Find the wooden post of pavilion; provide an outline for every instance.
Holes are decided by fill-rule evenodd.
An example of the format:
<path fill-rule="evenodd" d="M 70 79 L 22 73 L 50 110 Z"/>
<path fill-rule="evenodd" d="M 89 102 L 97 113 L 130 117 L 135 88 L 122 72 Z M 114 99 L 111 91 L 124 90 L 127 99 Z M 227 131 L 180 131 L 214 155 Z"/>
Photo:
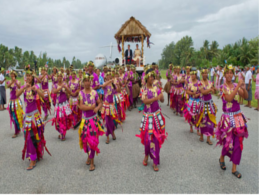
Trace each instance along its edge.
<path fill-rule="evenodd" d="M 143 58 L 143 53 L 144 55 L 143 50 L 143 45 L 144 39 L 143 35 L 141 35 L 142 39 L 142 60 Z"/>
<path fill-rule="evenodd" d="M 122 37 L 122 61 L 124 61 L 124 65 L 126 63 L 124 59 L 124 34 Z"/>

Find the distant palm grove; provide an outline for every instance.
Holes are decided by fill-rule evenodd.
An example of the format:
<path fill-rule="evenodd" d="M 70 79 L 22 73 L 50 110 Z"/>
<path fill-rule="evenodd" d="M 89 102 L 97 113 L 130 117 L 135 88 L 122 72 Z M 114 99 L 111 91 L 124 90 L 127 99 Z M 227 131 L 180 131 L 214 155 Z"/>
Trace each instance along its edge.
<path fill-rule="evenodd" d="M 67 60 L 64 56 L 63 59 L 52 59 L 51 57 L 47 56 L 46 52 L 42 53 L 41 52 L 39 56 L 35 56 L 34 51 L 25 51 L 23 52 L 22 48 L 20 48 L 16 46 L 13 48 L 7 48 L 9 47 L 2 45 L 4 44 L 0 44 L 0 67 L 5 67 L 3 68 L 7 69 L 14 66 L 18 64 L 17 68 L 21 68 L 23 69 L 26 65 L 30 64 L 30 65 L 34 66 L 34 61 L 37 61 L 37 66 L 39 67 L 43 67 L 48 61 L 48 66 L 51 67 L 55 66 L 58 67 L 63 67 L 65 63 L 65 67 L 69 67 L 72 63 L 75 66 L 73 67 L 77 69 L 79 68 L 83 68 L 83 64 L 80 60 L 75 57 L 73 57 L 71 61 Z"/>
<path fill-rule="evenodd" d="M 210 65 L 215 66 L 222 64 L 224 64 L 226 59 L 228 64 L 232 64 L 236 66 L 244 66 L 248 64 L 258 65 L 259 61 L 259 37 L 249 40 L 245 38 L 239 40 L 233 44 L 227 44 L 221 50 L 217 41 L 212 41 L 211 43 L 207 40 L 204 41 L 202 46 L 199 50 L 195 50 L 193 46 L 193 42 L 192 37 L 186 36 L 180 40 L 176 43 L 172 42 L 163 49 L 159 63 L 160 68 L 164 69 L 168 68 L 169 63 L 171 62 L 175 65 L 179 65 L 184 66 L 188 64 L 199 67 L 209 67 Z"/>

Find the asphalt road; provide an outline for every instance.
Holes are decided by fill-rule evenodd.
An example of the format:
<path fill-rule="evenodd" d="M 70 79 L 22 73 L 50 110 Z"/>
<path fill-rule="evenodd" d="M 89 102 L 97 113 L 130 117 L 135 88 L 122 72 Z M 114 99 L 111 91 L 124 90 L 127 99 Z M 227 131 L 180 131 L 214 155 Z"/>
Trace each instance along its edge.
<path fill-rule="evenodd" d="M 226 172 L 220 169 L 218 160 L 221 152 L 221 147 L 215 147 L 216 141 L 213 139 L 214 146 L 209 146 L 205 141 L 201 143 L 196 133 L 190 134 L 188 125 L 183 118 L 174 115 L 165 102 L 160 104 L 166 119 L 166 131 L 170 134 L 161 149 L 159 172 L 154 172 L 152 166 L 152 161 L 149 159 L 147 168 L 143 166 L 142 163 L 144 156 L 144 148 L 135 134 L 139 133 L 139 129 L 142 113 L 138 113 L 137 109 L 132 110 L 131 112 L 127 111 L 127 118 L 123 125 L 123 133 L 119 127 L 115 133 L 117 137 L 117 141 L 111 141 L 109 145 L 105 144 L 106 136 L 101 137 L 99 146 L 101 153 L 95 157 L 96 170 L 93 172 L 89 172 L 89 167 L 85 165 L 87 155 L 79 148 L 78 139 L 78 132 L 73 130 L 68 131 L 66 136 L 67 140 L 63 142 L 58 139 L 58 133 L 50 123 L 46 125 L 45 132 L 45 138 L 47 142 L 47 146 L 52 155 L 51 157 L 45 152 L 44 159 L 37 163 L 37 167 L 30 172 L 26 170 L 29 164 L 28 160 L 21 160 L 24 139 L 21 133 L 18 138 L 12 139 L 11 137 L 15 131 L 10 129 L 9 115 L 7 111 L 0 112 L 0 168 L 1 172 L 0 177 L 0 193 L 113 193 L 231 193 L 259 193 L 259 113 L 250 108 L 241 107 L 246 117 L 252 119 L 248 121 L 249 138 L 244 140 L 244 148 L 241 163 L 238 169 L 242 174 L 242 179 L 238 179 L 231 174 L 232 164 L 227 157 L 225 158 L 227 168 Z M 219 120 L 221 113 L 221 100 L 214 97 L 214 100 L 218 107 L 217 120 Z M 7 90 L 8 97 L 9 99 L 9 90 Z"/>

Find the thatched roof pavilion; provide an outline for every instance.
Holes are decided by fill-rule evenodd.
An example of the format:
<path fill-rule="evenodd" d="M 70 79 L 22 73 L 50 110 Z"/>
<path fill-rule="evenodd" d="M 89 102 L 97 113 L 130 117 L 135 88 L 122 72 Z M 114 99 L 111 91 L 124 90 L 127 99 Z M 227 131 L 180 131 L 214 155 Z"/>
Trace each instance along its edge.
<path fill-rule="evenodd" d="M 122 44 L 122 60 L 124 57 L 124 42 L 142 42 L 142 58 L 143 56 L 143 43 L 145 39 L 147 39 L 147 43 L 149 47 L 149 38 L 151 37 L 151 33 L 142 25 L 140 21 L 136 20 L 133 16 L 128 20 L 126 21 L 115 35 L 115 39 L 117 40 L 119 51 L 121 50 L 120 45 L 121 42 Z"/>

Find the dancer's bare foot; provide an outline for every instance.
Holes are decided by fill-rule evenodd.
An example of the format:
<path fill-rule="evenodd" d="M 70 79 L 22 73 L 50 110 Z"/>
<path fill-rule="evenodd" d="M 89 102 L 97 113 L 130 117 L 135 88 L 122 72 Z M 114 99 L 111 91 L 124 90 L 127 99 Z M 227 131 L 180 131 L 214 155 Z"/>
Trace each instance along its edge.
<path fill-rule="evenodd" d="M 11 137 L 14 138 L 15 138 L 19 135 L 17 134 L 15 134 Z"/>
<path fill-rule="evenodd" d="M 193 129 L 191 125 L 190 128 L 190 133 L 193 133 Z"/>
<path fill-rule="evenodd" d="M 148 156 L 145 156 L 144 160 L 143 161 L 143 165 L 146 166 L 147 166 L 148 162 Z"/>
<path fill-rule="evenodd" d="M 27 169 L 28 171 L 33 169 L 36 165 L 36 161 L 31 161 L 29 167 Z"/>
<path fill-rule="evenodd" d="M 157 165 L 154 164 L 153 166 L 154 170 L 154 171 L 158 172 L 156 171 L 159 171 L 159 167 L 158 169 Z"/>
<path fill-rule="evenodd" d="M 197 135 L 200 136 L 201 136 L 201 132 L 200 134 L 199 130 L 197 130 Z"/>
<path fill-rule="evenodd" d="M 93 164 L 91 164 L 89 170 L 90 171 L 94 171 L 95 169 L 95 165 Z"/>
<path fill-rule="evenodd" d="M 87 162 L 86 160 L 86 165 L 90 165 L 91 164 L 91 160 L 88 156 Z"/>

